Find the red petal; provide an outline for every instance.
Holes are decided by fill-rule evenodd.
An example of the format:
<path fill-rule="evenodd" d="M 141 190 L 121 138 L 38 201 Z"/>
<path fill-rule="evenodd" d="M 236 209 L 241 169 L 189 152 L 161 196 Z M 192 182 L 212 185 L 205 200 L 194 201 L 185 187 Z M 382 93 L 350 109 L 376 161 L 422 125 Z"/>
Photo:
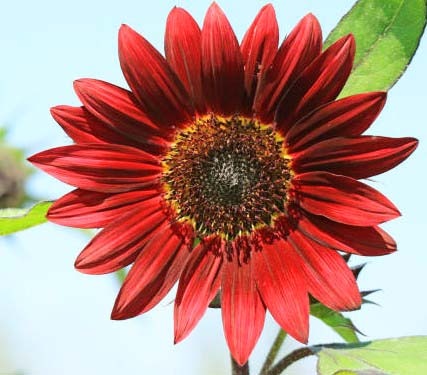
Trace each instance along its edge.
<path fill-rule="evenodd" d="M 215 2 L 210 7 L 205 18 L 202 30 L 202 68 L 204 92 L 209 109 L 219 114 L 227 115 L 238 113 L 241 109 L 244 90 L 244 73 L 242 57 L 237 39 L 225 15 Z"/>
<path fill-rule="evenodd" d="M 361 227 L 351 226 L 334 222 L 320 216 L 311 215 L 306 212 L 303 217 L 298 220 L 298 228 L 301 233 L 325 246 L 338 250 L 364 256 L 378 256 L 388 254 L 396 251 L 397 247 L 394 239 L 379 227 Z"/>
<path fill-rule="evenodd" d="M 190 104 L 190 99 L 184 87 L 164 58 L 153 46 L 140 35 L 124 24 L 119 31 L 119 56 L 122 69 L 125 77 L 130 87 L 142 106 L 142 108 L 156 124 L 170 127 L 190 121 L 195 111 Z"/>
<path fill-rule="evenodd" d="M 81 272 L 89 274 L 102 274 L 113 272 L 126 266 L 133 262 L 146 243 L 163 227 L 167 219 L 166 215 L 159 206 L 152 206 L 145 209 L 135 209 L 122 216 L 117 220 L 112 222 L 104 229 L 95 236 L 80 254 L 75 263 L 75 267 Z"/>
<path fill-rule="evenodd" d="M 326 139 L 342 136 L 357 136 L 363 133 L 374 121 L 381 111 L 386 101 L 386 92 L 371 92 L 352 96 L 326 104 L 302 119 L 291 128 L 286 137 L 286 141 L 290 151 L 295 152 L 317 143 Z"/>
<path fill-rule="evenodd" d="M 118 320 L 130 318 L 141 314 L 149 310 L 159 303 L 166 295 L 177 281 L 183 269 L 189 254 L 189 250 L 192 239 L 184 236 L 174 227 L 169 226 L 165 230 L 160 232 L 146 245 L 128 274 L 117 298 L 112 313 L 112 319 Z"/>
<path fill-rule="evenodd" d="M 311 13 L 303 18 L 284 41 L 281 46 L 271 66 L 266 72 L 259 85 L 256 96 L 254 106 L 255 113 L 260 116 L 263 121 L 268 122 L 272 121 L 278 104 L 281 98 L 302 72 L 321 52 L 322 44 L 322 32 L 318 21 Z"/>
<path fill-rule="evenodd" d="M 324 172 L 311 172 L 295 176 L 293 180 L 296 197 L 300 206 L 311 213 L 324 216 L 334 221 L 346 224 L 358 226 L 373 226 L 398 217 L 400 214 L 396 207 L 383 195 L 374 189 L 360 182 L 348 177 L 336 175 Z"/>
<path fill-rule="evenodd" d="M 293 250 L 286 241 L 279 240 L 272 243 L 263 243 L 260 251 L 253 252 L 253 256 L 254 272 L 258 289 L 265 304 L 273 317 L 285 331 L 300 342 L 307 343 L 308 339 L 309 325 L 309 302 L 306 283 L 304 275 L 301 271 L 301 262 Z"/>
<path fill-rule="evenodd" d="M 282 98 L 276 112 L 277 127 L 285 135 L 293 123 L 309 113 L 316 108 L 335 99 L 341 91 L 345 84 L 352 68 L 355 50 L 355 43 L 353 35 L 349 35 L 340 39 L 331 46 L 312 62 L 304 71 Z"/>
<path fill-rule="evenodd" d="M 55 148 L 41 152 L 27 159 L 41 169 L 68 184 L 87 190 L 112 193 L 128 191 L 157 184 L 159 175 L 162 171 L 161 163 L 153 156 L 141 150 L 127 146 L 99 144 L 82 144 Z"/>
<path fill-rule="evenodd" d="M 260 335 L 264 325 L 265 315 L 265 308 L 258 293 L 253 274 L 251 262 L 240 262 L 236 255 L 229 260 L 224 262 L 222 278 L 221 301 L 222 318 L 226 339 L 231 353 L 236 361 L 241 365 L 246 363 Z"/>
<path fill-rule="evenodd" d="M 222 251 L 223 245 L 221 240 L 215 237 L 211 239 L 206 239 L 197 246 L 193 251 L 191 257 L 180 278 L 175 303 L 174 317 L 175 325 L 175 337 L 174 342 L 176 343 L 184 339 L 192 330 L 201 318 L 218 290 L 221 282 L 220 273 L 222 262 Z"/>
<path fill-rule="evenodd" d="M 160 191 L 155 189 L 114 194 L 102 193 L 77 189 L 62 197 L 53 204 L 48 211 L 47 218 L 51 221 L 61 225 L 82 228 L 99 228 L 104 227 L 124 214 L 137 207 L 142 210 L 152 206 L 160 206 Z"/>
<path fill-rule="evenodd" d="M 140 143 L 137 142 L 120 134 L 116 129 L 111 128 L 94 116 L 84 107 L 64 106 L 51 107 L 51 113 L 53 117 L 71 139 L 77 143 L 103 143 L 112 144 L 110 143 L 134 146 L 140 146 Z"/>
<path fill-rule="evenodd" d="M 182 8 L 174 7 L 169 14 L 166 27 L 165 40 L 165 53 L 167 61 L 181 80 L 186 88 L 192 99 L 195 107 L 200 114 L 205 112 L 204 98 L 202 89 L 201 70 L 202 63 L 201 52 L 201 31 L 198 25 L 192 16 Z"/>
<path fill-rule="evenodd" d="M 301 271 L 305 273 L 305 277 L 310 293 L 318 300 L 330 308 L 336 310 L 353 310 L 359 308 L 361 304 L 361 298 L 354 275 L 353 274 L 340 254 L 333 250 L 321 246 L 317 243 L 309 240 L 298 232 L 294 232 L 289 236 L 294 248 L 301 258 Z"/>
<path fill-rule="evenodd" d="M 344 175 L 358 179 L 370 177 L 387 171 L 395 167 L 407 158 L 416 148 L 418 144 L 417 140 L 413 138 L 393 138 L 374 136 L 361 136 L 353 138 L 335 138 L 323 141 L 310 147 L 299 154 L 294 155 L 294 160 L 293 167 L 296 171 L 301 172 L 320 170 L 332 173 Z"/>
<path fill-rule="evenodd" d="M 246 33 L 243 39 L 240 47 L 243 59 L 245 74 L 245 86 L 248 98 L 248 103 L 251 107 L 255 95 L 258 79 L 271 64 L 276 54 L 278 45 L 279 31 L 274 8 L 270 3 L 261 9 L 254 21 Z"/>
<path fill-rule="evenodd" d="M 139 143 L 144 145 L 167 146 L 168 144 L 164 139 L 170 136 L 166 130 L 162 129 L 155 125 L 148 119 L 147 115 L 142 112 L 135 98 L 131 92 L 114 85 L 102 81 L 91 79 L 81 79 L 74 82 L 75 91 L 86 108 L 95 116 L 124 136 Z M 163 134 L 163 138 L 158 135 Z"/>

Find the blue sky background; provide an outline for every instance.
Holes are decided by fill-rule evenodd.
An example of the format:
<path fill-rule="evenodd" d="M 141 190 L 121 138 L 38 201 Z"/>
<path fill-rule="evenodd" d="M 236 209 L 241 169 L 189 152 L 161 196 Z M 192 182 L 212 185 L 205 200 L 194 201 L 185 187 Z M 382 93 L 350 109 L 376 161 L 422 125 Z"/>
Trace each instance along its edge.
<path fill-rule="evenodd" d="M 88 239 L 80 231 L 47 224 L 0 241 L 0 375 L 18 370 L 30 375 L 203 374 L 220 374 L 229 372 L 229 361 L 223 336 L 219 311 L 209 311 L 189 338 L 177 346 L 173 346 L 172 295 L 168 296 L 158 307 L 141 317 L 123 322 L 113 322 L 108 319 L 119 286 L 112 275 L 94 277 L 80 274 L 73 269 L 74 260 Z M 120 24 L 127 23 L 142 34 L 162 51 L 165 22 L 168 12 L 174 5 L 183 6 L 201 23 L 211 1 L 143 1 L 121 0 L 25 1 L 2 1 L 0 16 L 0 121 L 10 127 L 10 142 L 26 149 L 28 154 L 70 142 L 50 116 L 48 108 L 60 104 L 79 105 L 71 85 L 74 79 L 91 77 L 126 86 L 120 70 L 117 54 L 117 34 Z M 427 128 L 425 119 L 427 50 L 424 40 L 408 71 L 390 93 L 388 103 L 369 133 L 398 137 L 411 135 L 420 139 L 420 146 L 411 159 L 389 173 L 376 177 L 373 185 L 389 197 L 401 210 L 404 216 L 384 226 L 397 240 L 400 252 L 386 257 L 354 260 L 370 262 L 360 277 L 361 289 L 383 289 L 373 297 L 381 306 L 370 305 L 350 314 L 357 326 L 371 339 L 427 333 L 427 301 L 425 294 L 427 256 L 424 235 L 427 229 L 425 188 L 427 180 Z M 305 13 L 312 12 L 318 17 L 326 36 L 352 4 L 352 0 L 282 1 L 273 1 L 283 38 Z M 240 40 L 264 1 L 217 1 L 228 16 Z M 55 199 L 71 188 L 39 172 L 30 181 L 30 191 L 43 198 Z M 268 317 L 264 332 L 253 354 L 253 367 L 258 369 L 277 330 L 275 323 Z M 310 343 L 337 341 L 338 337 L 312 318 Z M 314 372 L 312 359 L 290 369 L 287 374 L 305 374 Z M 297 344 L 290 339 L 285 346 L 286 351 Z"/>

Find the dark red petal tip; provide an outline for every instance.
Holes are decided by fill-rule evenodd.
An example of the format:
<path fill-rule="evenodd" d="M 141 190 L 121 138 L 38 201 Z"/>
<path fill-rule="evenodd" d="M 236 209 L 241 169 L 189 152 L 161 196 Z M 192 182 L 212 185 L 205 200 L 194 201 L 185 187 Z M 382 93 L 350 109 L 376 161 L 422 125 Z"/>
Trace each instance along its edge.
<path fill-rule="evenodd" d="M 343 44 L 349 43 L 347 42 L 354 44 L 355 44 L 355 38 L 353 33 L 350 33 L 342 37 L 342 38 L 345 43 Z"/>
<path fill-rule="evenodd" d="M 398 217 L 400 213 L 393 203 L 383 195 L 373 188 L 352 178 L 325 172 L 310 172 L 298 175 L 294 180 L 294 183 L 298 184 L 297 190 L 300 197 L 299 203 L 301 207 L 313 214 L 324 216 L 332 220 L 345 224 L 357 226 L 374 226 Z"/>
<path fill-rule="evenodd" d="M 313 13 L 309 13 L 305 15 L 302 20 L 308 24 L 314 24 L 317 28 L 321 28 L 320 23 L 317 18 Z"/>
<path fill-rule="evenodd" d="M 131 318 L 141 314 L 151 309 L 161 301 L 170 290 L 176 282 L 181 274 L 189 254 L 189 244 L 193 243 L 193 235 L 190 230 L 184 237 L 176 232 L 176 228 L 169 225 L 166 229 L 159 232 L 145 245 L 128 274 L 116 299 L 111 316 L 113 320 L 118 320 Z"/>
<path fill-rule="evenodd" d="M 300 259 L 300 272 L 305 274 L 304 279 L 308 286 L 308 289 L 311 295 L 330 308 L 337 311 L 348 311 L 360 308 L 361 302 L 361 297 L 355 277 L 341 255 L 337 252 L 321 245 L 303 236 L 299 231 L 291 232 L 290 238 L 290 242 L 298 255 Z"/>
<path fill-rule="evenodd" d="M 384 100 L 387 99 L 388 93 L 385 91 L 377 91 L 375 92 L 371 92 L 371 94 L 376 95 L 384 99 Z"/>
<path fill-rule="evenodd" d="M 94 237 L 79 255 L 75 262 L 75 268 L 82 273 L 93 274 L 103 274 L 113 272 L 134 262 L 141 250 L 157 231 L 164 227 L 166 218 L 164 213 L 161 210 L 160 202 L 160 196 L 156 203 L 145 209 L 140 204 L 138 208 L 133 210 L 129 206 L 129 210 L 114 221 L 111 221 L 109 225 Z"/>
<path fill-rule="evenodd" d="M 66 226 L 81 228 L 103 228 L 113 221 L 134 208 L 138 208 L 142 211 L 141 215 L 143 216 L 147 213 L 147 209 L 161 205 L 160 191 L 156 189 L 126 192 L 121 194 L 110 194 L 87 191 L 87 190 L 76 189 L 65 195 L 59 199 L 50 207 L 46 216 L 49 221 Z"/>
<path fill-rule="evenodd" d="M 273 317 L 286 332 L 297 340 L 303 343 L 307 343 L 309 330 L 309 301 L 307 291 L 307 283 L 301 270 L 303 267 L 303 263 L 292 249 L 287 241 L 280 240 L 272 243 L 262 243 L 262 251 L 256 251 L 253 256 L 254 268 L 254 274 L 259 292 L 263 301 Z"/>
<path fill-rule="evenodd" d="M 120 138 L 124 137 L 129 139 L 128 143 L 132 142 L 141 145 L 148 149 L 152 150 L 155 145 L 159 147 L 166 146 L 164 138 L 170 138 L 169 131 L 160 128 L 149 120 L 148 116 L 141 109 L 134 95 L 129 91 L 115 85 L 100 80 L 92 79 L 81 79 L 74 82 L 74 88 L 79 98 L 86 108 L 93 116 L 101 121 L 116 132 L 120 134 Z"/>
<path fill-rule="evenodd" d="M 55 119 L 55 116 L 61 115 L 63 111 L 63 107 L 65 106 L 60 105 L 59 106 L 55 106 L 50 108 L 50 112 L 53 118 L 54 117 Z"/>
<path fill-rule="evenodd" d="M 123 192 L 158 184 L 158 177 L 162 170 L 159 159 L 141 150 L 131 147 L 113 144 L 84 144 L 82 145 L 72 145 L 49 149 L 32 156 L 28 160 L 39 168 L 50 174 L 65 183 L 87 190 L 111 193 L 116 192 Z"/>
<path fill-rule="evenodd" d="M 261 9 L 244 36 L 240 47 L 244 63 L 245 77 L 245 84 L 247 100 L 246 103 L 250 114 L 256 92 L 260 82 L 266 71 L 271 65 L 277 52 L 279 36 L 279 28 L 277 22 L 275 11 L 272 5 L 268 4 Z"/>
<path fill-rule="evenodd" d="M 418 139 L 412 137 L 408 137 L 407 139 L 408 141 L 408 145 L 411 149 L 411 153 L 418 147 L 419 141 Z"/>
<path fill-rule="evenodd" d="M 142 36 L 126 25 L 122 25 L 119 32 L 119 59 L 123 73 L 132 91 L 142 108 L 156 124 L 171 127 L 191 120 L 194 110 L 191 105 L 187 91 L 180 80 L 169 65 L 164 57 Z"/>
<path fill-rule="evenodd" d="M 234 32 L 225 14 L 217 4 L 213 3 L 209 8 L 204 19 L 201 36 L 202 68 L 204 91 L 208 108 L 219 114 L 228 115 L 238 113 L 241 109 L 244 91 L 244 73 L 243 60 L 238 41 Z"/>
<path fill-rule="evenodd" d="M 353 64 L 355 52 L 355 44 L 353 36 L 350 34 L 341 38 L 329 47 L 310 64 L 301 74 L 286 94 L 282 97 L 276 112 L 276 120 L 278 124 L 278 128 L 284 135 L 294 123 L 320 106 L 336 99 L 344 86 L 351 72 Z"/>
<path fill-rule="evenodd" d="M 283 42 L 272 62 L 271 66 L 261 79 L 255 98 L 254 107 L 255 112 L 260 116 L 263 121 L 269 122 L 273 120 L 274 114 L 282 98 L 289 90 L 304 70 L 320 55 L 322 46 L 322 32 L 320 26 L 315 17 L 310 15 L 303 18 Z M 289 113 L 289 106 L 284 111 Z"/>
<path fill-rule="evenodd" d="M 355 55 L 356 49 L 356 43 L 354 35 L 351 33 L 346 36 L 342 38 L 344 42 L 342 47 L 343 49 L 347 49 L 347 53 L 351 60 L 351 63 L 353 63 Z"/>
<path fill-rule="evenodd" d="M 62 128 L 67 135 L 77 144 L 90 143 L 117 144 L 131 146 L 142 149 L 151 153 L 156 154 L 163 152 L 165 140 L 156 135 L 146 126 L 147 120 L 143 123 L 136 118 L 142 114 L 137 109 L 133 110 L 131 106 L 127 107 L 131 110 L 127 114 L 116 112 L 112 106 L 99 104 L 98 108 L 102 108 L 104 115 L 108 115 L 107 111 L 115 116 L 116 119 L 104 117 L 105 122 L 94 115 L 85 107 L 76 107 L 64 105 L 51 108 L 51 114 L 54 119 Z M 112 103 L 116 105 L 124 102 L 119 100 Z M 122 93 L 127 91 L 122 89 Z M 143 116 L 144 120 L 147 118 Z"/>
<path fill-rule="evenodd" d="M 265 315 L 265 307 L 258 292 L 255 281 L 252 262 L 247 262 L 239 260 L 238 252 L 241 248 L 238 243 L 233 243 L 234 250 L 231 259 L 227 259 L 224 263 L 222 274 L 221 299 L 221 310 L 225 337 L 231 353 L 236 361 L 241 365 L 247 362 L 250 355 L 260 335 L 264 325 Z"/>
<path fill-rule="evenodd" d="M 338 137 L 353 137 L 358 136 L 368 129 L 384 107 L 387 94 L 384 92 L 370 92 L 351 96 L 335 101 L 330 102 L 318 108 L 292 126 L 287 136 L 287 144 L 290 153 L 300 152 L 308 147 L 327 139 Z"/>
<path fill-rule="evenodd" d="M 224 242 L 215 236 L 201 242 L 192 252 L 190 258 L 183 271 L 180 277 L 175 301 L 174 312 L 174 343 L 178 343 L 188 336 L 201 318 L 219 289 L 221 280 L 222 256 L 224 249 Z"/>
<path fill-rule="evenodd" d="M 332 44 L 326 51 L 329 49 L 334 50 L 335 48 L 339 50 L 339 52 L 341 51 L 345 51 L 350 55 L 354 55 L 356 46 L 356 44 L 354 34 L 350 33 L 342 37 Z"/>
<path fill-rule="evenodd" d="M 187 90 L 196 109 L 200 113 L 205 113 L 204 97 L 202 89 L 202 77 L 201 70 L 202 66 L 201 49 L 201 31 L 199 26 L 192 16 L 188 12 L 182 8 L 174 7 L 169 14 L 167 19 L 164 43 L 165 49 L 165 56 L 168 63 L 180 79 Z"/>
<path fill-rule="evenodd" d="M 310 171 L 325 171 L 336 174 L 348 176 L 357 179 L 366 178 L 383 173 L 395 167 L 409 157 L 416 148 L 418 144 L 418 140 L 414 138 L 393 138 L 377 136 L 360 136 L 356 137 L 338 137 L 325 140 L 314 144 L 302 152 L 295 156 L 293 166 L 295 171 L 299 173 Z"/>
<path fill-rule="evenodd" d="M 85 85 L 85 81 L 90 80 L 90 78 L 79 78 L 81 79 L 77 79 L 73 81 L 73 86 L 75 90 L 77 90 L 81 87 L 84 87 Z"/>
<path fill-rule="evenodd" d="M 364 256 L 380 256 L 392 253 L 397 250 L 397 245 L 393 238 L 383 230 L 377 226 L 371 227 L 358 227 L 342 224 L 329 220 L 324 217 L 315 215 L 311 215 L 306 211 L 302 216 L 298 223 L 298 228 L 303 235 L 309 238 L 328 248 Z"/>
<path fill-rule="evenodd" d="M 40 157 L 40 153 L 36 153 L 38 154 L 35 154 L 27 158 L 27 162 L 28 161 L 34 165 L 35 165 L 36 167 L 39 162 Z"/>
<path fill-rule="evenodd" d="M 111 313 L 110 318 L 112 320 L 125 320 L 126 318 L 124 314 L 120 311 L 113 310 Z"/>

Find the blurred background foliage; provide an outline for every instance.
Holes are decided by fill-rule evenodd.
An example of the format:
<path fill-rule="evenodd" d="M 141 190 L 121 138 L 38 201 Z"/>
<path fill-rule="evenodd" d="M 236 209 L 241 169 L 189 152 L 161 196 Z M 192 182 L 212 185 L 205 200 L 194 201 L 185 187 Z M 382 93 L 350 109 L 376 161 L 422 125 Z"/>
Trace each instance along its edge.
<path fill-rule="evenodd" d="M 4 126 L 0 128 L 0 208 L 20 207 L 34 200 L 27 193 L 25 189 L 25 184 L 32 171 L 25 159 L 25 151 L 8 144 L 7 137 L 7 128 Z"/>

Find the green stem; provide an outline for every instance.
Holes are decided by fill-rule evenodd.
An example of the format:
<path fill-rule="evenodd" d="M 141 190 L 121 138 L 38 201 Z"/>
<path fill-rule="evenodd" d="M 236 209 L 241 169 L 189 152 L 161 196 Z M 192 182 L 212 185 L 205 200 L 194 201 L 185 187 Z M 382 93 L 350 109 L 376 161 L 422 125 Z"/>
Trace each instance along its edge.
<path fill-rule="evenodd" d="M 241 366 L 236 362 L 232 356 L 229 357 L 231 357 L 232 371 L 232 375 L 249 375 L 249 366 L 248 362 L 242 366 Z"/>
<path fill-rule="evenodd" d="M 279 361 L 279 362 L 268 371 L 267 370 L 266 375 L 278 375 L 280 374 L 287 368 L 292 364 L 297 361 L 308 356 L 314 355 L 314 351 L 309 347 L 302 347 L 304 348 L 297 349 L 292 352 Z"/>
<path fill-rule="evenodd" d="M 275 339 L 263 365 L 260 371 L 260 375 L 264 375 L 268 373 L 268 371 L 273 364 L 284 341 L 287 335 L 286 332 L 281 329 L 280 329 Z"/>

